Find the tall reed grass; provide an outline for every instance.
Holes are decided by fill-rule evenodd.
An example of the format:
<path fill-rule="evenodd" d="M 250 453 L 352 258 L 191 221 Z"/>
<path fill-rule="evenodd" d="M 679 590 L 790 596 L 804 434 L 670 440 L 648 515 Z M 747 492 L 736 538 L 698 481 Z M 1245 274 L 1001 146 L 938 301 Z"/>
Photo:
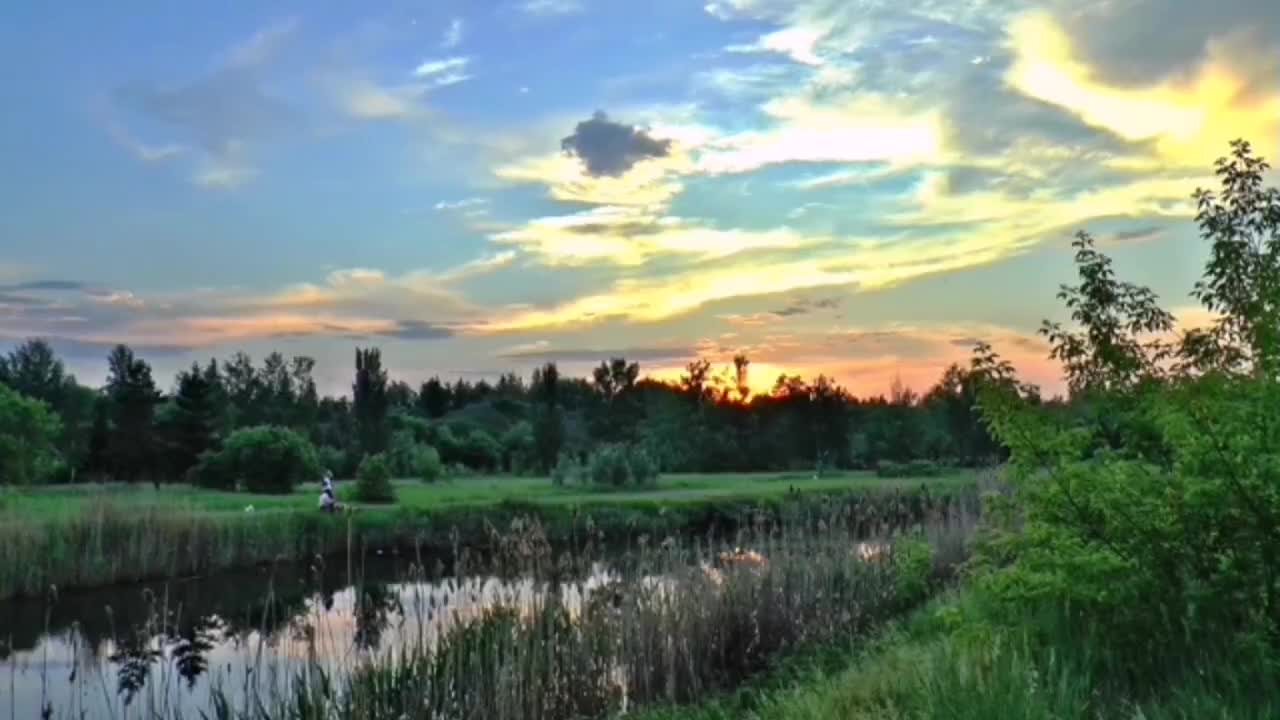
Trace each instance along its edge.
<path fill-rule="evenodd" d="M 510 720 L 605 717 L 650 703 L 685 703 L 741 683 L 786 653 L 860 633 L 922 601 L 946 566 L 962 556 L 974 518 L 957 512 L 934 515 L 887 542 L 861 546 L 850 539 L 859 517 L 846 505 L 833 504 L 827 515 L 788 525 L 764 520 L 744 528 L 727 542 L 684 542 L 671 538 L 636 543 L 605 583 L 590 589 L 553 580 L 526 602 L 498 605 L 462 621 L 429 642 L 408 642 L 335 673 L 316 664 L 268 692 L 235 700 L 217 693 L 212 704 L 221 718 L 486 718 Z M 518 533 L 535 538 L 514 544 L 543 557 L 539 526 L 519 526 Z"/>
<path fill-rule="evenodd" d="M 504 526 L 517 517 L 535 517 L 557 547 L 577 548 L 597 536 L 618 544 L 642 535 L 730 533 L 762 515 L 772 519 L 808 517 L 834 504 L 847 509 L 850 532 L 869 537 L 917 524 L 932 513 L 977 504 L 972 489 L 934 492 L 923 486 L 915 491 L 862 490 L 837 496 L 803 495 L 761 502 L 706 499 L 677 503 L 643 500 L 585 508 L 512 502 L 481 508 L 459 507 L 365 511 L 336 517 L 307 511 L 219 512 L 152 504 L 129 505 L 106 495 L 86 502 L 77 515 L 28 517 L 0 509 L 0 600 L 16 596 L 40 596 L 53 585 L 63 590 L 209 573 L 283 560 L 296 560 L 375 547 L 396 547 L 407 551 L 427 549 L 436 554 L 456 552 L 460 545 L 484 550 L 491 542 L 493 526 Z"/>

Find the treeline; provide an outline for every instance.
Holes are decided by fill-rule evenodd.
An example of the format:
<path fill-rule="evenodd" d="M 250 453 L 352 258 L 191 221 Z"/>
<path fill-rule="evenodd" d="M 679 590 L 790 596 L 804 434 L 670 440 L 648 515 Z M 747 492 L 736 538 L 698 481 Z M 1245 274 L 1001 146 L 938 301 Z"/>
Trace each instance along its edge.
<path fill-rule="evenodd" d="M 290 429 L 315 446 L 319 462 L 340 477 L 352 477 L 363 457 L 384 452 L 396 473 L 411 473 L 420 449 L 429 445 L 452 471 L 547 473 L 566 462 L 584 464 L 603 445 L 641 450 L 664 472 L 860 468 L 919 460 L 971 466 L 1000 459 L 1001 453 L 973 410 L 978 379 L 972 369 L 954 365 L 923 395 L 895 383 L 887 395 L 857 398 L 829 377 L 779 376 L 772 392 L 751 396 L 747 389 L 748 358 L 737 356 L 732 367 L 716 373 L 707 359 L 691 362 L 678 383 L 641 378 L 639 364 L 618 357 L 601 363 L 589 378 L 562 377 L 553 362 L 536 369 L 528 381 L 512 372 L 493 382 L 431 378 L 416 388 L 388 377 L 378 349 L 357 349 L 351 395 L 339 398 L 318 394 L 312 358 L 271 353 L 258 364 L 242 352 L 180 371 L 168 393 L 158 388 L 148 363 L 123 344 L 110 351 L 106 386 L 94 389 L 78 383 L 44 339 L 31 339 L 0 358 L 0 478 L 7 483 L 52 483 L 91 480 L 174 482 L 187 480 L 205 452 L 218 449 L 237 430 L 267 426 Z"/>

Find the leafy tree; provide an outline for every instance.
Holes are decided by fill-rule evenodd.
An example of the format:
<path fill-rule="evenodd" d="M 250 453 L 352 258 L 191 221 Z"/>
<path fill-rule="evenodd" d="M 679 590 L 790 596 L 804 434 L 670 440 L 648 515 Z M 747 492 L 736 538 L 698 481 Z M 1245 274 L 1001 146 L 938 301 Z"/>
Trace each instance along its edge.
<path fill-rule="evenodd" d="M 377 454 L 386 449 L 388 440 L 387 415 L 389 407 L 387 392 L 388 383 L 386 370 L 382 366 L 380 351 L 376 348 L 358 349 L 356 351 L 356 373 L 353 388 L 353 408 L 361 451 L 367 455 Z"/>
<path fill-rule="evenodd" d="M 60 430 L 58 418 L 50 410 L 45 402 L 22 395 L 4 384 L 0 384 L 0 484 L 23 485 L 40 481 L 57 460 L 55 442 Z"/>
<path fill-rule="evenodd" d="M 1219 161 L 1222 203 L 1200 191 L 1202 231 L 1212 247 L 1204 278 L 1195 288 L 1203 304 L 1225 315 L 1210 332 L 1189 334 L 1179 354 L 1191 361 L 1169 369 L 1159 365 L 1166 349 L 1138 336 L 1167 328 L 1167 317 L 1149 293 L 1110 278 L 1107 264 L 1082 238 L 1077 256 L 1083 287 L 1063 294 L 1082 329 L 1078 332 L 1051 331 L 1054 356 L 1064 358 L 1069 381 L 1092 401 L 1125 411 L 1118 421 L 1107 424 L 1094 417 L 1064 417 L 1039 402 L 988 347 L 979 347 L 972 367 L 981 373 L 980 407 L 995 436 L 1009 447 L 1012 493 L 993 499 L 989 531 L 974 568 L 985 602 L 997 612 L 1061 617 L 1073 630 L 1085 628 L 1107 639 L 1101 671 L 1128 692 L 1178 682 L 1177 672 L 1197 682 L 1209 650 L 1280 649 L 1280 438 L 1274 410 L 1280 403 L 1280 378 L 1270 371 L 1270 359 L 1279 352 L 1269 267 L 1274 241 L 1276 191 L 1261 189 L 1261 163 L 1237 142 L 1231 160 Z M 1246 279 L 1226 276 L 1228 267 L 1255 273 Z M 1166 658 L 1192 659 L 1172 666 Z"/>
<path fill-rule="evenodd" d="M 111 428 L 108 445 L 112 470 L 121 479 L 132 482 L 145 475 L 151 475 L 154 482 L 158 483 L 157 465 L 158 445 L 155 435 L 155 408 L 160 399 L 148 364 L 135 356 L 132 350 L 124 345 L 117 345 L 108 358 L 109 369 L 107 387 Z"/>
<path fill-rule="evenodd" d="M 1062 363 L 1070 390 L 1074 393 L 1102 390 L 1131 388 L 1143 379 L 1160 375 L 1159 363 L 1169 352 L 1159 338 L 1143 339 L 1148 335 L 1169 332 L 1173 327 L 1173 316 L 1159 307 L 1157 295 L 1147 288 L 1116 280 L 1110 258 L 1097 251 L 1090 234 L 1079 232 L 1073 245 L 1076 249 L 1075 260 L 1081 283 L 1077 286 L 1063 286 L 1057 296 L 1063 300 L 1073 320 L 1081 327 L 1080 331 L 1065 330 L 1059 323 L 1044 322 L 1041 332 L 1049 340 L 1051 347 L 1050 357 Z"/>
<path fill-rule="evenodd" d="M 639 375 L 639 364 L 629 363 L 623 358 L 613 358 L 594 369 L 592 377 L 594 389 L 602 402 L 594 423 L 596 436 L 606 442 L 619 442 L 627 440 L 634 431 L 638 418 L 638 404 L 633 392 Z"/>
<path fill-rule="evenodd" d="M 194 472 L 197 483 L 205 487 L 234 491 L 238 486 L 251 493 L 288 494 L 299 484 L 319 481 L 321 469 L 315 448 L 303 437 L 290 429 L 274 426 L 258 426 L 236 430 L 230 435 L 219 450 L 204 453 Z"/>
<path fill-rule="evenodd" d="M 1199 369 L 1238 370 L 1252 368 L 1255 372 L 1276 375 L 1280 334 L 1280 189 L 1262 186 L 1270 164 L 1254 154 L 1250 144 L 1239 139 L 1232 143 L 1230 156 L 1217 160 L 1216 173 L 1223 187 L 1218 194 L 1201 188 L 1195 195 L 1198 205 L 1197 221 L 1203 238 L 1210 242 L 1210 256 L 1202 279 L 1196 283 L 1193 294 L 1206 309 L 1221 315 L 1210 330 L 1190 333 L 1184 342 L 1182 356 Z"/>
<path fill-rule="evenodd" d="M 535 437 L 533 426 L 528 421 L 522 421 L 512 425 L 502 436 L 499 442 L 502 448 L 503 463 L 509 472 L 518 472 L 532 467 L 534 463 Z"/>
<path fill-rule="evenodd" d="M 417 396 L 411 387 L 406 383 L 402 381 L 391 381 L 387 387 L 387 400 L 389 408 L 403 410 L 407 412 L 416 406 L 417 402 Z"/>
<path fill-rule="evenodd" d="M 243 352 L 236 352 L 229 361 L 224 361 L 222 374 L 225 390 L 232 412 L 232 427 L 240 427 L 260 424 L 265 418 L 262 407 L 257 402 L 262 395 L 260 377 L 253 365 L 251 358 Z"/>

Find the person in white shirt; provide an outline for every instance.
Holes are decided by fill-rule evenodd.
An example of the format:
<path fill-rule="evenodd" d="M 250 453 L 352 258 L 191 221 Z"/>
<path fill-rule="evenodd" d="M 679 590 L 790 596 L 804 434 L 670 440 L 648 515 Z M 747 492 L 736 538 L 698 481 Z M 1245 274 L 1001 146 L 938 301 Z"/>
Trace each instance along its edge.
<path fill-rule="evenodd" d="M 333 488 L 331 471 L 326 470 L 322 480 L 322 492 L 319 499 L 319 503 L 320 509 L 326 512 L 334 512 L 337 508 L 337 504 Z"/>

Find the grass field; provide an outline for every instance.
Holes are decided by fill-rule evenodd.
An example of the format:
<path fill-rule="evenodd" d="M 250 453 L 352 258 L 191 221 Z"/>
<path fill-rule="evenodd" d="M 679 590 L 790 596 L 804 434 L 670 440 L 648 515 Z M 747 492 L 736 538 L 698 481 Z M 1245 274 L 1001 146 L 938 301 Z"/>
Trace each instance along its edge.
<path fill-rule="evenodd" d="M 778 498 L 791 493 L 837 493 L 854 490 L 889 489 L 917 489 L 924 483 L 937 488 L 959 487 L 974 481 L 973 471 L 956 471 L 942 477 L 925 479 L 885 479 L 868 472 L 850 472 L 816 478 L 804 473 L 750 473 L 666 475 L 653 488 L 616 490 L 576 485 L 556 486 L 546 477 L 477 476 L 430 484 L 412 480 L 396 480 L 397 504 L 361 507 L 363 512 L 387 512 L 397 507 L 412 510 L 471 507 L 478 509 L 507 502 L 555 505 L 608 505 L 765 500 Z M 29 521 L 35 518 L 55 519 L 79 515 L 85 507 L 105 500 L 136 511 L 170 508 L 213 513 L 243 512 L 248 505 L 256 512 L 315 511 L 320 485 L 299 487 L 291 495 L 260 495 L 214 491 L 183 485 L 162 485 L 158 491 L 152 485 L 74 485 L 0 490 L 0 522 L 10 519 Z M 350 482 L 338 482 L 339 496 Z"/>

